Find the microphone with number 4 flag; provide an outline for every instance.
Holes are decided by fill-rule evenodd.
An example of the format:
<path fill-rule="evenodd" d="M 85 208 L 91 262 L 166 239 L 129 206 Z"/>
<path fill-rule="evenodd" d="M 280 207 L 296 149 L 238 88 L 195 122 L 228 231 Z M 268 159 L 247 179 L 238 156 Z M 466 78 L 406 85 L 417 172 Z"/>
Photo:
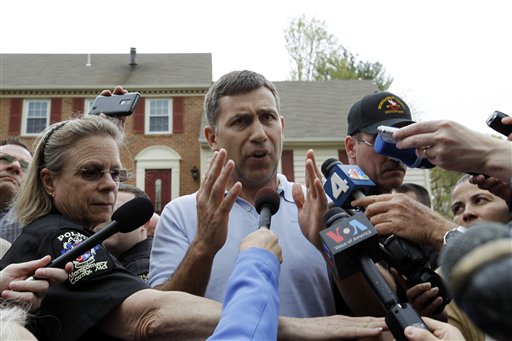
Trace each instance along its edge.
<path fill-rule="evenodd" d="M 375 187 L 375 183 L 356 165 L 346 165 L 333 158 L 329 158 L 321 165 L 321 171 L 327 180 L 324 184 L 324 189 L 327 195 L 332 199 L 335 206 L 347 209 L 353 208 L 349 204 L 353 198 L 357 199 L 369 194 Z"/>

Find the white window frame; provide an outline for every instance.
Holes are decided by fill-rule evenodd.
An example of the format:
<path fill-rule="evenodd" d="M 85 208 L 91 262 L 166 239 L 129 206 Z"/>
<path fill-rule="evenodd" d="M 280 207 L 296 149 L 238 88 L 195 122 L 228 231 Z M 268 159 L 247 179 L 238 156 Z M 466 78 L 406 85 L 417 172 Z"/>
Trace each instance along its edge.
<path fill-rule="evenodd" d="M 84 115 L 87 115 L 89 112 L 94 102 L 95 98 L 86 98 L 84 101 L 84 109 L 83 111 Z"/>
<path fill-rule="evenodd" d="M 41 132 L 32 133 L 28 133 L 27 130 L 27 126 L 28 126 L 27 122 L 29 118 L 28 115 L 29 107 L 30 103 L 39 102 L 43 102 L 47 103 L 46 122 L 45 126 L 43 130 L 49 126 L 51 109 L 51 100 L 47 99 L 24 99 L 23 103 L 22 122 L 22 135 L 27 136 L 38 136 Z"/>
<path fill-rule="evenodd" d="M 173 98 L 146 98 L 145 107 L 145 134 L 150 135 L 163 134 L 167 135 L 171 135 L 173 130 Z M 167 101 L 169 109 L 168 117 L 169 121 L 169 127 L 168 131 L 150 131 L 150 116 L 151 102 L 154 101 Z"/>

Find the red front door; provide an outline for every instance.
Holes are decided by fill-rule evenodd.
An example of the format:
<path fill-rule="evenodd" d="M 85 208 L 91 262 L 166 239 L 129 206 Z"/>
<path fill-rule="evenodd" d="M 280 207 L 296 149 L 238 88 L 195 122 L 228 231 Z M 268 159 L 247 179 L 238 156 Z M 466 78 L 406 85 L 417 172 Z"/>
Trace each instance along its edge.
<path fill-rule="evenodd" d="M 171 201 L 171 169 L 147 169 L 145 172 L 145 190 L 148 195 L 153 203 L 156 214 L 161 214 L 161 212 L 167 203 Z"/>

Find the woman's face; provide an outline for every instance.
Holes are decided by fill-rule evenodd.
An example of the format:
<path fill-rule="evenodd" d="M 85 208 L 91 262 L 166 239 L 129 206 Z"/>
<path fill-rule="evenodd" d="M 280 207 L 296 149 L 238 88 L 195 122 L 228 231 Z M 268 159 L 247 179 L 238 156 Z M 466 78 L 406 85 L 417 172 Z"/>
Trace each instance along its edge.
<path fill-rule="evenodd" d="M 480 189 L 477 185 L 472 184 L 467 181 L 465 181 L 455 187 L 452 196 L 452 200 L 451 209 L 454 216 L 454 222 L 465 227 L 469 226 L 481 221 L 489 221 L 505 223 L 509 220 L 509 211 L 506 202 L 501 198 L 484 189 Z"/>
<path fill-rule="evenodd" d="M 118 184 L 118 176 L 121 166 L 118 146 L 113 138 L 104 136 L 91 136 L 79 141 L 66 151 L 68 159 L 60 175 L 51 175 L 53 188 L 46 187 L 47 192 L 54 198 L 54 204 L 60 213 L 82 223 L 85 227 L 92 228 L 99 224 L 110 220 L 116 200 Z"/>

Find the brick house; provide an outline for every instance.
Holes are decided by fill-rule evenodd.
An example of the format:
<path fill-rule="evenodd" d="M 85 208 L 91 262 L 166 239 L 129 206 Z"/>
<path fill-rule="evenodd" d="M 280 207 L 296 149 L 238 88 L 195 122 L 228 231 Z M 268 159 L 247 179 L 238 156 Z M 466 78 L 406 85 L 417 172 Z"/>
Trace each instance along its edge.
<path fill-rule="evenodd" d="M 17 136 L 31 146 L 37 134 L 52 123 L 66 119 L 77 113 L 87 113 L 95 97 L 104 89 L 111 89 L 120 84 L 127 90 L 140 92 L 142 96 L 134 114 L 126 121 L 126 147 L 122 152 L 122 161 L 132 174 L 131 183 L 146 191 L 154 202 L 156 210 L 160 211 L 168 201 L 181 195 L 194 192 L 199 186 L 200 174 L 206 169 L 211 153 L 202 133 L 206 120 L 201 116 L 204 97 L 212 81 L 212 65 L 211 54 L 139 54 L 132 48 L 129 54 L 0 54 L 0 137 Z M 282 114 L 285 118 L 285 135 L 284 150 L 280 170 L 291 179 L 304 183 L 304 160 L 306 149 L 314 148 L 320 165 L 326 158 L 337 157 L 346 162 L 343 141 L 346 131 L 346 116 L 351 105 L 366 94 L 376 89 L 370 81 L 350 81 L 297 82 L 293 81 L 274 82 L 280 94 Z M 409 172 L 406 180 L 421 184 L 429 188 L 428 172 L 414 170 Z"/>

